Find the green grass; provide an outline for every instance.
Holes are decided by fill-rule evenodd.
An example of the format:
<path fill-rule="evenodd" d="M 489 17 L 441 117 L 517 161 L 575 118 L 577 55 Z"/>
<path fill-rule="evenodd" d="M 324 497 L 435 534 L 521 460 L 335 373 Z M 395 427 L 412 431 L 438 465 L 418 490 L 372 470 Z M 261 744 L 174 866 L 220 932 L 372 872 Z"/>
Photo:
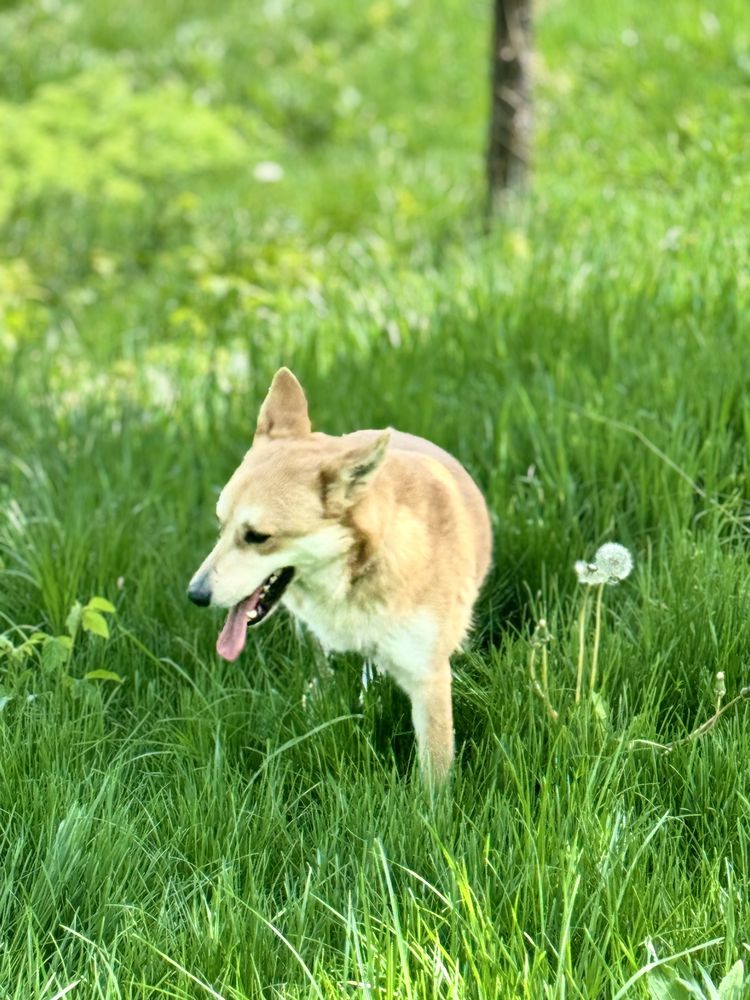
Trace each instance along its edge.
<path fill-rule="evenodd" d="M 0 653 L 0 998 L 91 998 L 570 998 L 611 998 L 656 955 L 687 976 L 703 965 L 717 983 L 750 944 L 750 728 L 744 702 L 709 733 L 663 757 L 630 741 L 681 739 L 714 711 L 714 674 L 723 669 L 730 698 L 750 677 L 747 318 L 750 313 L 750 179 L 746 135 L 750 74 L 750 9 L 729 0 L 712 15 L 700 2 L 543 5 L 537 24 L 535 177 L 528 200 L 510 205 L 491 237 L 481 229 L 487 15 L 484 5 L 338 2 L 114 5 L 86 2 L 0 3 L 0 631 L 16 647 L 35 630 L 61 635 L 72 603 L 98 593 L 117 604 L 111 639 L 80 635 L 69 660 Z M 213 653 L 219 618 L 188 605 L 184 587 L 212 541 L 214 497 L 249 444 L 259 403 L 278 364 L 290 364 L 307 387 L 314 424 L 332 432 L 390 424 L 432 438 L 458 455 L 480 482 L 493 512 L 497 553 L 469 649 L 454 660 L 458 760 L 451 788 L 430 803 L 414 775 L 408 703 L 386 678 L 377 678 L 361 704 L 357 658 L 322 659 L 312 640 L 279 614 L 233 665 Z M 573 705 L 580 591 L 571 566 L 607 539 L 628 544 L 637 559 L 633 576 L 605 596 L 598 707 Z M 540 616 L 551 630 L 551 696 L 562 717 L 552 724 L 528 681 L 530 638 Z M 279 184 L 260 184 L 253 169 L 268 159 L 284 167 Z M 649 998 L 649 976 L 641 975 L 623 996 Z M 117 672 L 122 684 L 83 679 L 97 668 Z"/>

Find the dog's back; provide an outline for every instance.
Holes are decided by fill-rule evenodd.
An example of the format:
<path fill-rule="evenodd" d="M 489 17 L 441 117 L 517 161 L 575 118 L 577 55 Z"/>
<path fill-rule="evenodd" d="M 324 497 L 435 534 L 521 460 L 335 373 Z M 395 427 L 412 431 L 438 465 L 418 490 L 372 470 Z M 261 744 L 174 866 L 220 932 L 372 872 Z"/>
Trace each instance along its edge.
<path fill-rule="evenodd" d="M 492 531 L 486 504 L 483 495 L 470 475 L 456 458 L 429 440 L 407 433 L 392 429 L 387 454 L 402 457 L 409 465 L 426 466 L 425 473 L 434 475 L 436 470 L 430 471 L 430 462 L 424 462 L 424 458 L 438 463 L 447 470 L 457 486 L 462 502 L 466 509 L 468 536 L 466 540 L 475 553 L 475 570 L 473 576 L 476 587 L 480 587 L 490 567 L 492 551 Z M 375 440 L 383 432 L 378 430 L 361 430 L 344 436 L 353 444 L 364 443 Z"/>

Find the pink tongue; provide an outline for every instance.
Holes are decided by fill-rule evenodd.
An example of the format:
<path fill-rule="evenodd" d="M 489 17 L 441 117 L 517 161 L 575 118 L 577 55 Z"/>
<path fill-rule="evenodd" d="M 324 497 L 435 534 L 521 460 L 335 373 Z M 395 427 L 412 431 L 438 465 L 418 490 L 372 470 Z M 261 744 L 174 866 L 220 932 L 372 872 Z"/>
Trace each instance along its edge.
<path fill-rule="evenodd" d="M 244 648 L 247 634 L 247 613 L 258 604 L 260 593 L 260 587 L 255 592 L 231 608 L 224 625 L 217 639 L 216 648 L 218 654 L 226 660 L 233 661 L 238 658 Z"/>

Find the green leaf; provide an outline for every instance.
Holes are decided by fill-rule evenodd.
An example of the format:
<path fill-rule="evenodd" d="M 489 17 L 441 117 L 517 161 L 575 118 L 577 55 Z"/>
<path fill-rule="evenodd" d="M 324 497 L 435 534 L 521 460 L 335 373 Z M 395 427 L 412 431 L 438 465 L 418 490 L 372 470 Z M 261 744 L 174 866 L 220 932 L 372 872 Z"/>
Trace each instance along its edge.
<path fill-rule="evenodd" d="M 86 606 L 86 610 L 98 611 L 103 613 L 114 614 L 116 610 L 114 605 L 109 601 L 104 598 L 97 596 L 91 598 Z"/>
<path fill-rule="evenodd" d="M 690 994 L 680 982 L 674 970 L 667 968 L 658 968 L 649 973 L 646 980 L 652 1000 L 689 1000 Z"/>
<path fill-rule="evenodd" d="M 732 967 L 720 983 L 718 992 L 721 1000 L 742 1000 L 746 994 L 744 991 L 745 978 L 743 960 L 738 960 Z"/>
<path fill-rule="evenodd" d="M 609 726 L 610 716 L 610 710 L 607 702 L 597 690 L 590 693 L 592 705 L 596 719 L 605 726 Z"/>
<path fill-rule="evenodd" d="M 35 647 L 46 642 L 49 637 L 45 633 L 39 632 L 34 632 L 24 642 L 11 651 L 11 655 L 17 662 L 23 662 Z"/>
<path fill-rule="evenodd" d="M 106 620 L 100 612 L 84 608 L 82 618 L 82 626 L 84 630 L 98 635 L 108 640 L 110 634 Z"/>
<path fill-rule="evenodd" d="M 80 602 L 76 601 L 71 608 L 65 624 L 70 636 L 74 637 L 80 624 L 82 612 L 83 610 Z"/>
<path fill-rule="evenodd" d="M 696 986 L 696 991 L 695 995 L 702 1000 L 722 1000 L 721 996 L 718 989 L 714 984 L 707 970 L 698 963 L 698 967 L 703 981 L 703 988 Z"/>
<path fill-rule="evenodd" d="M 67 662 L 72 641 L 68 635 L 61 637 L 49 637 L 43 648 L 41 657 L 42 667 L 46 670 L 57 671 Z"/>
<path fill-rule="evenodd" d="M 83 679 L 90 681 L 98 680 L 105 681 L 111 681 L 119 684 L 123 682 L 123 678 L 115 672 L 104 669 L 97 669 L 86 673 Z"/>
<path fill-rule="evenodd" d="M 721 1000 L 718 991 L 703 969 L 705 991 L 701 986 L 694 978 L 689 979 L 680 979 L 679 982 L 683 984 L 691 997 L 695 1000 Z"/>

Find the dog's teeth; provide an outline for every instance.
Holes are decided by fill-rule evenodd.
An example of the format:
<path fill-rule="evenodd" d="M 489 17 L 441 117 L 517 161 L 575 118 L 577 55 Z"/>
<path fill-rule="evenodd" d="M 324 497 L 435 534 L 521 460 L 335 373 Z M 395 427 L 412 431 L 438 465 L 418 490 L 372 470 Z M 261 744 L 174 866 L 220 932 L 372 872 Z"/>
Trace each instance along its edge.
<path fill-rule="evenodd" d="M 256 609 L 251 609 L 253 610 L 248 611 L 247 615 L 248 619 L 253 620 L 256 618 L 258 613 Z"/>
<path fill-rule="evenodd" d="M 279 574 L 280 573 L 276 572 L 269 577 L 269 584 L 270 584 L 274 583 L 278 578 Z"/>

